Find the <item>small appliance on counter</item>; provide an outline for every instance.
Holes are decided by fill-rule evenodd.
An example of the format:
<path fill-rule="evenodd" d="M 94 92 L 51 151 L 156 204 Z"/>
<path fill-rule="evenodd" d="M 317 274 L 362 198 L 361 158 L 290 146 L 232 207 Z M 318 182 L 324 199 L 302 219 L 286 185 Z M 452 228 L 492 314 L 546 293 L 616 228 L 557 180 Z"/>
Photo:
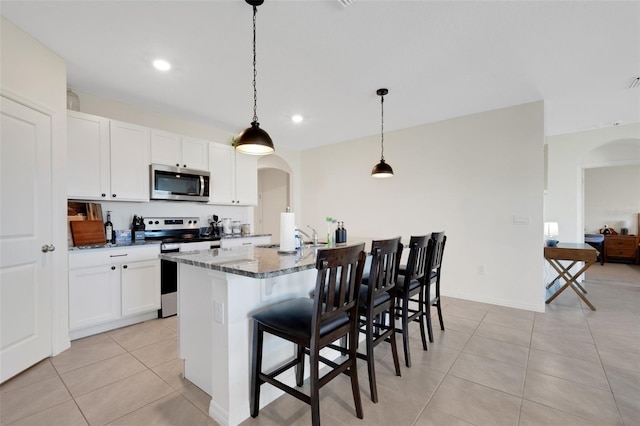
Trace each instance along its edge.
<path fill-rule="evenodd" d="M 220 237 L 222 234 L 222 226 L 218 215 L 212 215 L 212 219 L 208 219 L 209 227 L 204 235 L 214 237 Z"/>
<path fill-rule="evenodd" d="M 144 217 L 135 215 L 134 214 L 132 224 L 132 239 L 135 243 L 135 241 L 145 241 L 145 228 Z"/>

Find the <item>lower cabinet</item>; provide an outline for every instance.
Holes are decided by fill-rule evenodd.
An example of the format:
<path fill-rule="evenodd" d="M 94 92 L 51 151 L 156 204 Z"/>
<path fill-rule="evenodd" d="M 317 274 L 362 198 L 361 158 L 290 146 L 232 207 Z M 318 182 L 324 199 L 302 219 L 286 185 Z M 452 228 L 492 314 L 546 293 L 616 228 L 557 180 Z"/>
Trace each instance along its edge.
<path fill-rule="evenodd" d="M 71 340 L 143 321 L 157 317 L 157 311 L 160 307 L 160 273 L 159 246 L 150 245 L 130 248 L 115 248 L 75 251 L 69 252 L 69 325 Z"/>
<path fill-rule="evenodd" d="M 150 311 L 157 311 L 160 307 L 161 294 L 160 293 L 160 261 L 156 259 L 154 260 L 133 262 L 122 266 L 121 283 L 121 290 L 122 312 L 123 317 Z"/>

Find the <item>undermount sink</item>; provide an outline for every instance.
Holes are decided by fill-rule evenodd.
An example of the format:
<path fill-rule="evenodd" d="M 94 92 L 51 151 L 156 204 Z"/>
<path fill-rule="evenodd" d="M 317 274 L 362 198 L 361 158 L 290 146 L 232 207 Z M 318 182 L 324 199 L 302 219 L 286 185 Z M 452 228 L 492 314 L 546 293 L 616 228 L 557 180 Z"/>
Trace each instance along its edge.
<path fill-rule="evenodd" d="M 313 248 L 315 248 L 326 247 L 326 243 L 322 243 L 314 244 L 310 242 L 304 244 L 304 247 Z M 264 245 L 258 245 L 255 247 L 266 248 L 280 248 L 280 244 L 268 244 Z"/>

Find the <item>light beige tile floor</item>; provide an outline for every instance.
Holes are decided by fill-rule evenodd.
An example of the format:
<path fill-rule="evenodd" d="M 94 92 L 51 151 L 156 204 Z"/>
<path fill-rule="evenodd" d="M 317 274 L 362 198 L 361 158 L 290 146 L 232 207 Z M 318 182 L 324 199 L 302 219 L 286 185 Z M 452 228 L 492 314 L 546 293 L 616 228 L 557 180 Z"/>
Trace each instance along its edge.
<path fill-rule="evenodd" d="M 324 425 L 527 425 L 640 425 L 640 267 L 615 264 L 593 265 L 595 279 L 585 281 L 589 299 L 599 309 L 593 312 L 569 289 L 556 299 L 543 314 L 450 298 L 444 299 L 445 332 L 435 329 L 435 341 L 425 353 L 414 328 L 411 345 L 413 366 L 408 370 L 401 359 L 402 377 L 395 377 L 388 345 L 378 346 L 376 366 L 380 403 L 370 402 L 366 367 L 363 361 L 358 368 L 365 419 L 356 419 L 347 377 L 338 377 L 321 390 L 321 416 Z M 45 360 L 0 386 L 0 425 L 216 425 L 207 415 L 209 396 L 182 377 L 182 361 L 177 358 L 176 341 L 177 317 L 144 323 L 74 341 L 70 349 L 55 357 Z M 256 419 L 248 419 L 242 426 L 269 425 L 306 425 L 310 423 L 309 407 L 286 394 L 264 408 Z M 614 279 L 606 280 L 608 269 Z"/>

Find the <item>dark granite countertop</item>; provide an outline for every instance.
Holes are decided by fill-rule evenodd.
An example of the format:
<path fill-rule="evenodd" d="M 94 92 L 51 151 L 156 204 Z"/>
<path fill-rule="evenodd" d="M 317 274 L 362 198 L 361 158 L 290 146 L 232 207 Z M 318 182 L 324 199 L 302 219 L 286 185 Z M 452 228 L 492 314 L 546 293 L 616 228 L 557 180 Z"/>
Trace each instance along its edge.
<path fill-rule="evenodd" d="M 216 249 L 174 253 L 164 253 L 160 255 L 161 259 L 195 266 L 203 268 L 255 278 L 269 278 L 315 268 L 317 248 L 307 247 L 290 254 L 279 254 L 277 248 L 268 248 L 252 246 L 242 246 L 223 249 Z"/>

